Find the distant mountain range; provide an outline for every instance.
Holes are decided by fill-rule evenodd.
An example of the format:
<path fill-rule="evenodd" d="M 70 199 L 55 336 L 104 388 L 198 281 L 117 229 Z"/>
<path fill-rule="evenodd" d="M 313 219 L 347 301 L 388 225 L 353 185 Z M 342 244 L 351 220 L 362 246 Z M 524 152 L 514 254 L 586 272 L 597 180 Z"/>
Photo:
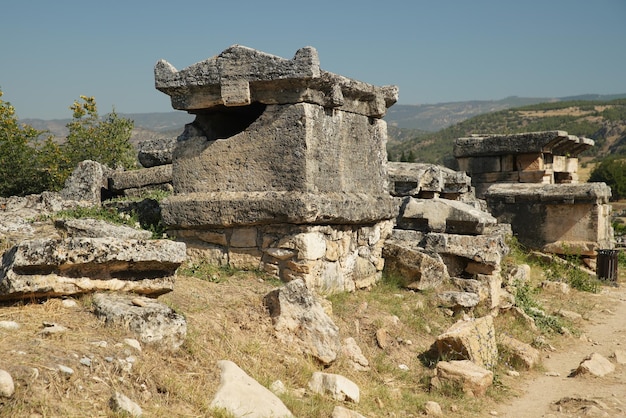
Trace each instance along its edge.
<path fill-rule="evenodd" d="M 401 142 L 426 133 L 438 131 L 479 115 L 517 107 L 549 102 L 578 101 L 607 101 L 626 97 L 625 94 L 603 95 L 591 94 L 558 98 L 526 98 L 514 96 L 499 100 L 453 102 L 446 103 L 413 105 L 396 104 L 389 109 L 385 118 L 389 127 L 389 135 L 392 141 Z M 157 113 L 120 113 L 119 116 L 131 119 L 135 124 L 135 130 L 133 136 L 133 143 L 149 137 L 158 136 L 176 136 L 182 132 L 184 125 L 191 122 L 195 116 L 180 111 Z M 68 119 L 45 120 L 41 119 L 23 119 L 20 121 L 40 130 L 48 131 L 58 138 L 64 138 L 68 135 L 66 125 L 72 120 Z"/>

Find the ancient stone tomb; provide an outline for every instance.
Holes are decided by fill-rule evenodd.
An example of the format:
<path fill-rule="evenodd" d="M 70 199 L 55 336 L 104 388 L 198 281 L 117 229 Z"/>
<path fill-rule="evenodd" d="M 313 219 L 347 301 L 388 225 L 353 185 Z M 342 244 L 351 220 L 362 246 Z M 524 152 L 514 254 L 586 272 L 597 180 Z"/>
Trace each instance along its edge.
<path fill-rule="evenodd" d="M 569 135 L 563 131 L 546 131 L 506 135 L 476 135 L 466 138 L 458 138 L 455 143 L 454 154 L 461 169 L 471 176 L 477 196 L 485 199 L 491 213 L 502 223 L 510 223 L 514 234 L 525 246 L 547 252 L 561 254 L 577 254 L 593 256 L 598 248 L 613 248 L 613 232 L 610 219 L 611 207 L 608 203 L 611 195 L 610 187 L 603 183 L 578 183 L 578 154 L 594 145 L 591 139 Z"/>
<path fill-rule="evenodd" d="M 165 61 L 159 61 L 155 68 L 156 88 L 170 96 L 173 107 L 197 115 L 178 138 L 172 159 L 174 195 L 162 204 L 162 214 L 171 234 L 186 243 L 190 256 L 200 256 L 210 261 L 242 268 L 260 268 L 287 280 L 302 278 L 310 285 L 325 292 L 349 290 L 368 286 L 377 280 L 383 267 L 382 251 L 383 241 L 391 232 L 395 210 L 393 201 L 387 190 L 386 153 L 386 124 L 381 118 L 398 97 L 396 86 L 377 87 L 321 70 L 316 49 L 309 47 L 299 49 L 291 61 L 235 44 L 218 55 L 179 71 Z"/>

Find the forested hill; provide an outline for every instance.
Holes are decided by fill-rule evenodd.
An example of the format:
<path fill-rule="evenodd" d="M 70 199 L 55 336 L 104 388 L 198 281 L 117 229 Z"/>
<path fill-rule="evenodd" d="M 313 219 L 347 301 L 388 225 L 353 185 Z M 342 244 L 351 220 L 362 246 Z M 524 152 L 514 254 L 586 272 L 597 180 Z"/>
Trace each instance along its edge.
<path fill-rule="evenodd" d="M 502 134 L 554 130 L 563 130 L 571 134 L 590 138 L 596 140 L 596 145 L 585 154 L 599 158 L 609 155 L 626 155 L 626 98 L 607 101 L 593 100 L 577 100 L 543 103 L 501 110 L 476 116 L 436 132 L 412 131 L 413 135 L 407 135 L 405 130 L 390 129 L 390 139 L 387 147 L 390 160 L 413 160 L 417 162 L 427 162 L 454 166 L 454 160 L 452 156 L 453 143 L 456 138 L 468 136 L 472 134 Z"/>

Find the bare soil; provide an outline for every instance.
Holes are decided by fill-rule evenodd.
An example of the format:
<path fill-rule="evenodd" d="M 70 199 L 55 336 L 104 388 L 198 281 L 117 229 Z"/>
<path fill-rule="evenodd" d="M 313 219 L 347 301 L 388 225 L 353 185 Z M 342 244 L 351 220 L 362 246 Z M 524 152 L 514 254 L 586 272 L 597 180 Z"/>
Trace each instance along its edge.
<path fill-rule="evenodd" d="M 584 313 L 584 323 L 580 325 L 583 332 L 578 338 L 572 337 L 561 342 L 555 351 L 544 352 L 542 368 L 522 376 L 523 382 L 518 388 L 520 395 L 495 408 L 498 417 L 516 418 L 600 416 L 613 417 L 626 417 L 626 365 L 618 365 L 612 357 L 616 350 L 626 350 L 626 289 L 622 287 L 604 287 L 600 294 L 589 296 L 593 303 L 591 311 Z M 616 371 L 603 377 L 583 375 L 573 376 L 572 372 L 577 368 L 582 360 L 591 353 L 598 353 L 610 360 L 616 365 Z"/>

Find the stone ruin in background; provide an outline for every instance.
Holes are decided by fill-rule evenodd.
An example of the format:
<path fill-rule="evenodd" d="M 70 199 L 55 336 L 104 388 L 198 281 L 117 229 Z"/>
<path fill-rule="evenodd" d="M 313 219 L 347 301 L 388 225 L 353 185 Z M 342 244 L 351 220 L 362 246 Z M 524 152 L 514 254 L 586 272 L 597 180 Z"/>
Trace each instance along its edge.
<path fill-rule="evenodd" d="M 383 117 L 387 108 L 397 101 L 396 86 L 377 87 L 321 70 L 316 49 L 309 47 L 299 49 L 291 61 L 235 44 L 218 55 L 179 71 L 164 60 L 155 65 L 156 88 L 170 96 L 173 108 L 195 114 L 196 118 L 179 137 L 173 155 L 172 179 L 174 194 L 162 203 L 162 215 L 171 235 L 187 244 L 188 253 L 216 263 L 264 270 L 287 281 L 302 277 L 309 286 L 325 292 L 343 291 L 370 286 L 380 277 L 383 266 L 382 250 L 385 239 L 390 235 L 396 210 L 387 188 L 386 153 L 387 129 Z"/>
<path fill-rule="evenodd" d="M 399 210 L 393 234 L 384 246 L 385 269 L 398 276 L 405 287 L 417 290 L 433 289 L 438 291 L 438 297 L 442 305 L 456 310 L 472 308 L 481 302 L 489 308 L 495 308 L 506 302 L 502 286 L 501 263 L 509 251 L 506 241 L 511 232 L 509 225 L 501 224 L 487 212 L 485 202 L 476 198 L 468 176 L 462 172 L 431 164 L 389 162 L 389 187 Z"/>
<path fill-rule="evenodd" d="M 572 136 L 561 130 L 519 134 L 475 136 L 457 139 L 454 148 L 454 154 L 461 170 L 470 175 L 478 196 L 485 199 L 491 213 L 501 222 L 511 224 L 513 232 L 520 242 L 530 248 L 557 254 L 577 254 L 594 258 L 598 249 L 611 249 L 614 244 L 611 222 L 610 189 L 605 183 L 578 183 L 578 154 L 594 145 L 591 139 Z"/>

